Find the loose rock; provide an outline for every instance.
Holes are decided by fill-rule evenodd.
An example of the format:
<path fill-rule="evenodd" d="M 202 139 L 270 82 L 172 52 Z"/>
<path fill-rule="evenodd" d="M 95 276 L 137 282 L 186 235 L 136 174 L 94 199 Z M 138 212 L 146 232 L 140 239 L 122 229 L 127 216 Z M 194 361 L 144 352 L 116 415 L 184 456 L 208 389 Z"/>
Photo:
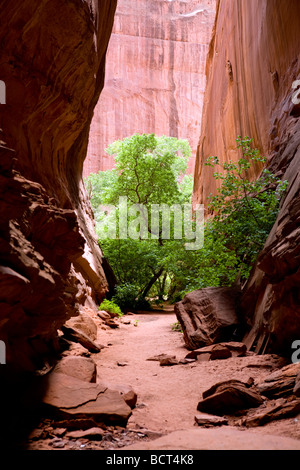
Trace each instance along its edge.
<path fill-rule="evenodd" d="M 263 402 L 262 398 L 258 393 L 253 390 L 251 390 L 242 382 L 235 380 L 231 380 L 219 383 L 212 387 L 210 389 L 203 393 L 203 400 L 198 403 L 197 410 L 203 412 L 220 416 L 233 413 L 239 410 L 245 410 L 249 408 L 260 406 Z"/>
<path fill-rule="evenodd" d="M 175 356 L 169 356 L 162 358 L 160 361 L 160 366 L 170 366 L 177 365 L 179 363 Z"/>
<path fill-rule="evenodd" d="M 97 374 L 96 365 L 92 359 L 79 356 L 67 356 L 60 360 L 59 363 L 54 367 L 54 372 L 61 373 L 77 378 L 84 381 L 91 382 L 95 383 Z"/>
<path fill-rule="evenodd" d="M 41 386 L 41 390 L 43 394 L 42 402 L 49 407 L 60 417 L 64 419 L 85 419 L 90 418 L 98 423 L 101 422 L 125 425 L 131 413 L 131 409 L 117 391 L 108 389 L 105 385 L 98 383 L 93 383 L 85 382 L 76 378 L 63 374 L 52 372 L 48 376 L 44 377 Z"/>
<path fill-rule="evenodd" d="M 104 436 L 105 432 L 104 430 L 98 427 L 94 427 L 89 429 L 85 430 L 72 431 L 67 433 L 65 437 L 76 439 L 83 438 L 87 438 L 93 440 L 102 440 L 103 436 Z"/>
<path fill-rule="evenodd" d="M 68 327 L 64 325 L 61 329 L 67 339 L 80 343 L 80 344 L 91 352 L 95 353 L 99 353 L 101 350 L 100 346 L 98 345 L 90 338 L 84 333 L 74 328 L 70 327 Z"/>
<path fill-rule="evenodd" d="M 212 415 L 203 413 L 195 415 L 195 422 L 198 426 L 202 426 L 206 427 L 215 426 L 227 425 L 228 424 L 228 420 L 222 417 Z"/>

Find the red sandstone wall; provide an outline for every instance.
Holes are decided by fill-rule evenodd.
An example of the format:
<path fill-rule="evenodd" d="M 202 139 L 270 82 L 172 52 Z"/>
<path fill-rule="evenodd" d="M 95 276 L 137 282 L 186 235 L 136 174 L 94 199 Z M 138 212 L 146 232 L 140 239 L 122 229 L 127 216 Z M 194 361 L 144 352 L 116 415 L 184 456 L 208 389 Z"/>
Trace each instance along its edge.
<path fill-rule="evenodd" d="M 98 302 L 103 298 L 107 290 L 107 282 L 102 266 L 102 255 L 96 240 L 90 207 L 81 178 L 93 110 L 103 86 L 105 54 L 112 27 L 116 1 L 75 0 L 71 2 L 28 0 L 17 2 L 2 0 L 0 9 L 1 79 L 6 84 L 6 104 L 0 104 L 0 257 L 0 339 L 5 341 L 7 349 L 7 362 L 24 369 L 34 368 L 41 364 L 43 355 L 56 337 L 57 329 L 71 316 L 76 315 L 87 299 Z"/>
<path fill-rule="evenodd" d="M 189 166 L 190 172 L 193 171 L 201 119 L 205 81 L 205 64 L 215 13 L 215 0 L 119 0 L 107 57 L 105 87 L 95 111 L 91 127 L 87 158 L 84 165 L 84 175 L 101 170 L 111 169 L 114 163 L 112 158 L 106 155 L 105 149 L 110 143 L 136 133 L 152 133 L 188 139 L 193 151 Z"/>
<path fill-rule="evenodd" d="M 205 159 L 212 155 L 218 155 L 222 161 L 239 158 L 234 148 L 237 135 L 250 136 L 268 159 L 270 169 L 290 182 L 278 219 L 244 291 L 243 308 L 250 330 L 245 340 L 250 348 L 253 344 L 258 352 L 268 350 L 291 353 L 292 340 L 300 339 L 300 300 L 299 293 L 300 271 L 300 235 L 299 231 L 300 211 L 299 201 L 300 189 L 300 105 L 292 102 L 295 91 L 292 87 L 294 81 L 300 78 L 300 2 L 296 0 L 219 0 L 217 6 L 217 16 L 207 64 L 207 82 L 201 134 L 198 148 L 195 175 L 194 201 L 206 203 L 208 194 L 217 190 L 210 170 L 203 165 Z M 258 167 L 252 176 L 257 176 L 260 171 Z"/>

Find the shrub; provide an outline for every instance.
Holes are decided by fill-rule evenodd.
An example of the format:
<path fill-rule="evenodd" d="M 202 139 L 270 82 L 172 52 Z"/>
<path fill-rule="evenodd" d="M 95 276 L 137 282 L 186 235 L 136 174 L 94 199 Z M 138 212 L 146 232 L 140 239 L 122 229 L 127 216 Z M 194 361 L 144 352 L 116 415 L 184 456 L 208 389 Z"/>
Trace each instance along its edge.
<path fill-rule="evenodd" d="M 140 296 L 139 290 L 134 284 L 125 283 L 116 287 L 116 292 L 112 299 L 123 311 L 136 310 L 150 310 L 150 304 L 147 300 Z"/>
<path fill-rule="evenodd" d="M 114 302 L 107 299 L 104 299 L 102 303 L 100 304 L 99 309 L 99 310 L 103 310 L 109 313 L 111 313 L 115 314 L 119 316 L 122 316 L 122 312 L 120 307 Z"/>

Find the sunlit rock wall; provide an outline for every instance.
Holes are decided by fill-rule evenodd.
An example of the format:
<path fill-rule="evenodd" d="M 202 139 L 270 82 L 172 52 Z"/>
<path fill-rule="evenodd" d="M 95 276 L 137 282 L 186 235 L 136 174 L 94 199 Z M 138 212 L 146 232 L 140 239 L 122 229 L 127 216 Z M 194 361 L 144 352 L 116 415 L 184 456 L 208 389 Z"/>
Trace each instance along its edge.
<path fill-rule="evenodd" d="M 300 77 L 300 2 L 296 0 L 218 0 L 217 13 L 207 66 L 207 84 L 201 133 L 196 162 L 194 200 L 206 204 L 208 194 L 216 192 L 216 184 L 211 170 L 204 166 L 205 158 L 217 154 L 222 161 L 237 160 L 238 155 L 235 149 L 235 140 L 238 135 L 253 137 L 255 145 L 268 158 L 268 168 L 289 182 L 288 192 L 282 203 L 280 214 L 244 292 L 243 307 L 250 331 L 245 338 L 249 347 L 253 347 L 259 352 L 268 350 L 291 353 L 292 342 L 300 338 L 300 300 L 299 289 L 300 233 L 299 229 L 300 213 L 299 197 L 300 191 L 300 122 L 300 100 L 296 82 Z M 255 178 L 261 170 L 258 166 L 250 176 Z"/>
<path fill-rule="evenodd" d="M 113 168 L 113 159 L 104 152 L 110 143 L 136 133 L 150 133 L 188 139 L 193 152 L 189 165 L 189 172 L 193 171 L 200 126 L 205 85 L 205 64 L 215 13 L 215 0 L 119 0 L 107 57 L 106 82 L 92 122 L 87 158 L 84 167 L 84 174 Z"/>

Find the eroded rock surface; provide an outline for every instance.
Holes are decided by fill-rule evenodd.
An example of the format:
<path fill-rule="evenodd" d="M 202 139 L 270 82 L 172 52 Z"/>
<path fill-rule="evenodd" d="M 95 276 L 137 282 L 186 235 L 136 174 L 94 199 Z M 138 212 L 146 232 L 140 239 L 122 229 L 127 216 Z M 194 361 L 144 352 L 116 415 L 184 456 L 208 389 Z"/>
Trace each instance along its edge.
<path fill-rule="evenodd" d="M 0 168 L 1 191 L 0 224 L 1 228 L 0 243 L 1 264 L 0 273 L 0 303 L 1 307 L 0 338 L 6 342 L 6 362 L 17 366 L 23 370 L 32 370 L 41 365 L 48 349 L 53 349 L 57 329 L 72 315 L 76 315 L 89 297 L 91 303 L 100 301 L 109 287 L 101 264 L 102 256 L 95 237 L 91 209 L 81 179 L 82 168 L 87 146 L 89 129 L 94 107 L 103 86 L 105 54 L 112 27 L 116 1 L 76 0 L 72 2 L 26 0 L 20 3 L 3 0 L 0 11 L 1 78 L 6 88 L 6 104 L 0 104 L 1 147 Z"/>
<path fill-rule="evenodd" d="M 207 195 L 215 193 L 218 182 L 212 177 L 213 170 L 204 166 L 204 160 L 213 155 L 217 155 L 222 163 L 239 159 L 235 140 L 238 135 L 252 137 L 255 145 L 268 160 L 268 169 L 289 182 L 287 193 L 283 201 L 277 221 L 260 256 L 244 292 L 242 306 L 250 330 L 245 339 L 247 346 L 258 352 L 270 351 L 283 352 L 291 357 L 291 344 L 300 337 L 299 260 L 300 234 L 299 229 L 300 207 L 299 203 L 300 181 L 300 135 L 298 94 L 294 84 L 300 77 L 299 44 L 300 16 L 300 3 L 296 0 L 281 2 L 274 0 L 260 0 L 242 1 L 220 0 L 217 5 L 217 14 L 207 64 L 207 83 L 201 133 L 197 154 L 195 173 L 194 202 L 207 204 Z M 256 177 L 260 174 L 261 167 L 257 166 L 249 176 Z"/>
<path fill-rule="evenodd" d="M 111 39 L 108 50 L 105 88 L 96 107 L 91 129 L 87 158 L 84 165 L 84 175 L 113 168 L 113 159 L 104 152 L 110 143 L 136 133 L 150 133 L 188 139 L 193 152 L 188 171 L 193 172 L 201 119 L 205 84 L 205 64 L 215 13 L 216 0 L 119 0 Z"/>
<path fill-rule="evenodd" d="M 239 325 L 238 313 L 237 306 L 238 308 L 239 291 L 234 288 L 206 288 L 188 293 L 181 302 L 176 303 L 174 309 L 177 317 L 182 327 L 185 343 L 188 349 L 194 350 L 204 346 L 208 346 L 214 343 L 229 340 L 231 339 L 234 332 Z"/>

